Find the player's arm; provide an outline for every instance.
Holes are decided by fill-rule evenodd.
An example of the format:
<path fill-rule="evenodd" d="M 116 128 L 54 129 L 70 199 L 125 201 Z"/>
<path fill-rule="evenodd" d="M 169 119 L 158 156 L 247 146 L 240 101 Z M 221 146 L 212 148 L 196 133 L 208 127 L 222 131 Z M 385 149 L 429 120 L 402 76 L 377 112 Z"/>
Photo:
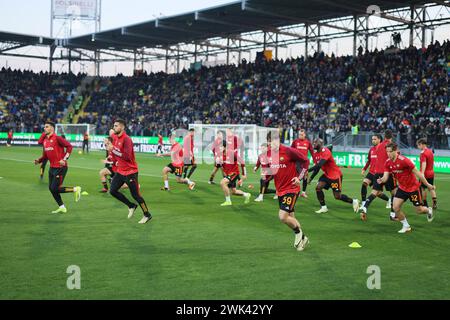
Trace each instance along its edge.
<path fill-rule="evenodd" d="M 246 170 L 245 161 L 237 154 L 237 150 L 235 153 L 235 158 L 237 162 L 240 166 L 242 175 L 241 180 L 245 180 L 247 178 L 247 174 Z"/>
<path fill-rule="evenodd" d="M 311 183 L 311 182 L 314 178 L 319 172 L 322 167 L 326 162 L 328 160 L 324 159 L 321 159 L 319 162 L 312 167 L 308 169 L 308 172 L 312 172 L 312 173 L 308 180 L 308 184 Z"/>
<path fill-rule="evenodd" d="M 43 132 L 40 137 L 38 141 L 38 144 L 43 144 L 44 140 L 45 140 L 46 134 L 47 133 Z"/>
<path fill-rule="evenodd" d="M 70 156 L 73 149 L 73 146 L 65 139 L 61 137 L 57 136 L 57 141 L 60 146 L 65 148 L 65 153 L 63 159 L 62 159 L 58 162 L 62 165 L 65 165 Z"/>
<path fill-rule="evenodd" d="M 300 151 L 294 148 L 288 148 L 286 152 L 289 157 L 296 162 L 296 169 L 298 173 L 298 176 L 293 178 L 292 181 L 293 184 L 300 185 L 300 179 L 301 181 L 307 172 L 309 164 L 309 161 L 307 157 L 303 155 Z"/>
<path fill-rule="evenodd" d="M 257 172 L 261 165 L 260 159 L 259 156 L 256 164 L 253 170 L 255 174 Z"/>
<path fill-rule="evenodd" d="M 43 148 L 42 155 L 40 158 L 34 160 L 34 163 L 35 165 L 41 163 L 45 160 L 48 159 L 46 155 L 45 151 Z"/>
<path fill-rule="evenodd" d="M 312 158 L 314 158 L 315 152 L 312 144 L 310 142 L 309 145 L 308 149 L 310 154 Z"/>
<path fill-rule="evenodd" d="M 362 175 L 364 175 L 366 170 L 369 168 L 371 161 L 370 150 L 368 154 L 368 159 L 366 163 L 361 172 Z"/>
<path fill-rule="evenodd" d="M 428 182 L 425 177 L 423 173 L 415 168 L 415 166 L 412 170 L 412 171 L 419 179 L 423 184 L 427 186 L 427 187 L 430 191 L 435 189 L 435 187 L 429 183 Z"/>
<path fill-rule="evenodd" d="M 420 160 L 421 164 L 421 168 L 420 172 L 423 174 L 424 174 L 426 170 L 427 164 L 425 157 L 424 158 L 421 154 Z"/>
<path fill-rule="evenodd" d="M 378 179 L 377 180 L 377 181 L 379 184 L 383 184 L 387 182 L 389 178 L 390 173 L 389 171 L 385 171 L 382 177 Z"/>

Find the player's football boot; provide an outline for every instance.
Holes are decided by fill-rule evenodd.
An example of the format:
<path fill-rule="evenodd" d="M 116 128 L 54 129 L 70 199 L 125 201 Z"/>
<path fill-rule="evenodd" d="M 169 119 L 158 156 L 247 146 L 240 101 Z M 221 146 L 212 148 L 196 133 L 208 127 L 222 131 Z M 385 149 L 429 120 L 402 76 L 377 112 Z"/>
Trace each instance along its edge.
<path fill-rule="evenodd" d="M 63 207 L 60 207 L 56 210 L 52 211 L 52 213 L 67 213 L 67 208 Z"/>
<path fill-rule="evenodd" d="M 297 251 L 303 251 L 309 242 L 309 241 L 308 237 L 304 236 L 303 239 L 302 239 L 297 247 Z"/>
<path fill-rule="evenodd" d="M 360 217 L 362 221 L 366 221 L 367 219 L 367 208 L 363 206 L 359 208 L 360 213 Z"/>
<path fill-rule="evenodd" d="M 194 190 L 196 183 L 195 182 L 191 182 L 188 186 L 188 187 L 190 190 Z"/>
<path fill-rule="evenodd" d="M 151 214 L 147 214 L 149 215 L 144 215 L 142 219 L 137 223 L 141 224 L 144 224 L 151 220 L 152 218 Z"/>
<path fill-rule="evenodd" d="M 226 201 L 221 204 L 219 205 L 222 206 L 231 206 L 232 204 L 232 202 L 230 201 Z"/>
<path fill-rule="evenodd" d="M 302 191 L 304 192 L 301 192 L 300 197 L 307 198 L 308 198 L 308 197 L 306 193 L 307 192 Z"/>
<path fill-rule="evenodd" d="M 391 207 L 391 199 L 389 198 L 388 202 L 386 204 L 386 209 L 390 209 Z"/>
<path fill-rule="evenodd" d="M 399 220 L 396 215 L 395 212 L 390 212 L 390 216 L 389 217 L 391 221 L 399 221 Z"/>
<path fill-rule="evenodd" d="M 314 212 L 318 213 L 327 213 L 328 211 L 328 209 L 325 205 L 324 207 L 322 207 L 318 210 Z"/>
<path fill-rule="evenodd" d="M 359 200 L 357 199 L 353 199 L 353 208 L 355 213 L 357 213 L 359 209 Z"/>
<path fill-rule="evenodd" d="M 407 227 L 403 226 L 401 230 L 398 231 L 398 233 L 403 233 L 401 234 L 405 233 L 413 231 L 411 230 L 413 229 L 409 226 Z"/>
<path fill-rule="evenodd" d="M 138 206 L 136 205 L 132 208 L 128 208 L 128 219 L 131 219 L 133 217 L 134 213 L 136 210 Z"/>
<path fill-rule="evenodd" d="M 76 186 L 75 188 L 74 186 L 74 192 L 75 202 L 78 202 L 80 200 L 81 196 L 81 188 L 80 186 Z"/>
<path fill-rule="evenodd" d="M 164 191 L 170 191 L 170 189 L 165 187 L 161 187 L 161 190 Z"/>
<path fill-rule="evenodd" d="M 278 199 L 278 196 L 276 195 L 274 195 L 273 199 Z"/>
<path fill-rule="evenodd" d="M 209 179 L 208 184 L 214 185 L 212 184 L 216 184 L 214 181 L 210 180 Z"/>
<path fill-rule="evenodd" d="M 263 202 L 263 195 L 260 194 L 260 195 L 253 200 L 256 202 Z"/>
<path fill-rule="evenodd" d="M 251 198 L 251 194 L 249 193 L 248 193 L 244 195 L 244 203 L 247 204 L 249 203 Z"/>
<path fill-rule="evenodd" d="M 430 207 L 428 208 L 429 212 L 427 215 L 427 220 L 428 222 L 432 222 L 434 219 L 434 215 L 433 208 Z"/>

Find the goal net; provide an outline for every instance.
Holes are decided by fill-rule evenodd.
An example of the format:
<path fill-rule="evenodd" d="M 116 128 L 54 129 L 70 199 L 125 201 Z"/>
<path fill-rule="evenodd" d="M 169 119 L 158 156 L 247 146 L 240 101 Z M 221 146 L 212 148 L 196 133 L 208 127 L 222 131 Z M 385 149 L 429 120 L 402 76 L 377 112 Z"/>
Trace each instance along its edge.
<path fill-rule="evenodd" d="M 91 138 L 95 133 L 95 126 L 88 124 L 56 124 L 55 130 L 57 135 L 62 136 L 60 135 L 65 135 L 66 139 L 72 143 L 76 147 L 81 147 L 83 139 L 85 133 L 87 132 Z"/>
<path fill-rule="evenodd" d="M 214 158 L 211 149 L 219 131 L 223 133 L 224 139 L 228 128 L 236 137 L 242 145 L 238 150 L 240 156 L 248 163 L 256 163 L 259 152 L 259 148 L 262 143 L 267 143 L 267 133 L 274 130 L 278 135 L 278 129 L 274 128 L 262 127 L 255 125 L 243 125 L 221 124 L 209 124 L 195 123 L 193 124 L 189 124 L 189 129 L 194 129 L 195 133 L 194 137 L 195 141 L 194 146 L 194 154 L 197 159 L 210 164 L 214 163 Z"/>

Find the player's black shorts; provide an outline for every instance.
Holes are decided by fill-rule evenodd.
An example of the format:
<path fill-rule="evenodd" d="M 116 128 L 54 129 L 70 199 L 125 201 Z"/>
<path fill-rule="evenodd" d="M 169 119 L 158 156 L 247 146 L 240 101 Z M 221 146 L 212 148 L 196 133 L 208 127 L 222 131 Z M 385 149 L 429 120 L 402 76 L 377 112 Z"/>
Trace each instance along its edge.
<path fill-rule="evenodd" d="M 429 184 L 434 185 L 434 177 L 430 178 L 426 178 L 426 180 L 427 180 Z M 426 189 L 427 189 L 427 186 L 422 183 L 421 184 L 421 188 Z"/>
<path fill-rule="evenodd" d="M 279 207 L 281 211 L 282 210 L 290 213 L 295 211 L 295 205 L 298 197 L 298 193 L 288 193 L 281 196 L 278 196 Z"/>
<path fill-rule="evenodd" d="M 323 187 L 326 191 L 327 190 L 331 188 L 333 191 L 334 192 L 342 192 L 342 176 L 338 179 L 330 179 L 324 175 L 323 175 L 319 178 L 318 182 L 325 182 L 325 186 Z"/>
<path fill-rule="evenodd" d="M 10 145 L 11 145 L 12 139 L 8 138 L 7 140 L 7 144 Z"/>
<path fill-rule="evenodd" d="M 383 185 L 386 190 L 387 191 L 391 191 L 398 187 L 394 179 L 392 174 L 389 175 L 388 181 L 384 184 L 379 184 L 377 181 L 377 179 L 381 179 L 382 178 L 384 174 L 376 174 L 375 173 L 373 182 L 373 186 L 372 188 L 377 191 L 383 191 Z"/>
<path fill-rule="evenodd" d="M 222 166 L 222 164 L 220 163 L 215 162 L 214 166 L 217 168 L 221 168 Z"/>
<path fill-rule="evenodd" d="M 228 187 L 231 188 L 236 188 L 237 184 L 237 183 L 240 179 L 240 175 L 238 174 L 232 174 L 230 175 L 225 175 L 224 178 L 228 180 L 229 180 Z"/>
<path fill-rule="evenodd" d="M 372 186 L 374 183 L 375 175 L 369 172 L 366 176 L 365 179 L 369 180 L 370 181 L 369 186 Z"/>
<path fill-rule="evenodd" d="M 185 166 L 192 166 L 196 164 L 195 161 L 195 157 L 193 156 L 189 158 L 189 157 L 183 159 L 184 165 Z"/>
<path fill-rule="evenodd" d="M 180 177 L 182 176 L 183 172 L 183 166 L 175 166 L 171 163 L 167 165 L 167 166 L 175 176 Z"/>
<path fill-rule="evenodd" d="M 55 184 L 58 187 L 62 185 L 65 177 L 67 173 L 68 169 L 68 167 L 54 168 L 51 167 L 49 170 L 48 175 L 49 173 L 49 185 Z"/>
<path fill-rule="evenodd" d="M 421 206 L 423 205 L 421 193 L 419 189 L 413 192 L 407 192 L 399 188 L 398 188 L 396 192 L 394 197 L 402 199 L 406 201 L 409 199 L 413 204 L 415 206 Z"/>

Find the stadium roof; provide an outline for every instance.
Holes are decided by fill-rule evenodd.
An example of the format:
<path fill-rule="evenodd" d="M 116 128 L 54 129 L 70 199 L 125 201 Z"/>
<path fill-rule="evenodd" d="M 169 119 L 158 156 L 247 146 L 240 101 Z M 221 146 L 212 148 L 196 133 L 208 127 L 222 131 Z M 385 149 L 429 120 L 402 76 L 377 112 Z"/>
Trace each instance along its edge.
<path fill-rule="evenodd" d="M 273 31 L 278 27 L 306 23 L 317 23 L 324 20 L 349 16 L 366 14 L 367 8 L 375 2 L 383 11 L 428 3 L 429 1 L 403 0 L 357 0 L 243 0 L 224 5 L 169 17 L 164 17 L 124 27 L 76 37 L 69 38 L 64 41 L 64 47 L 75 48 L 124 50 L 129 49 L 165 47 L 182 43 L 190 43 L 203 41 L 210 38 L 223 37 L 230 37 L 242 33 L 260 30 Z"/>
<path fill-rule="evenodd" d="M 53 44 L 55 40 L 51 38 L 47 37 L 32 35 L 27 35 L 15 33 L 8 32 L 4 32 L 0 31 L 0 42 L 4 42 L 19 43 L 23 45 L 49 45 Z"/>

